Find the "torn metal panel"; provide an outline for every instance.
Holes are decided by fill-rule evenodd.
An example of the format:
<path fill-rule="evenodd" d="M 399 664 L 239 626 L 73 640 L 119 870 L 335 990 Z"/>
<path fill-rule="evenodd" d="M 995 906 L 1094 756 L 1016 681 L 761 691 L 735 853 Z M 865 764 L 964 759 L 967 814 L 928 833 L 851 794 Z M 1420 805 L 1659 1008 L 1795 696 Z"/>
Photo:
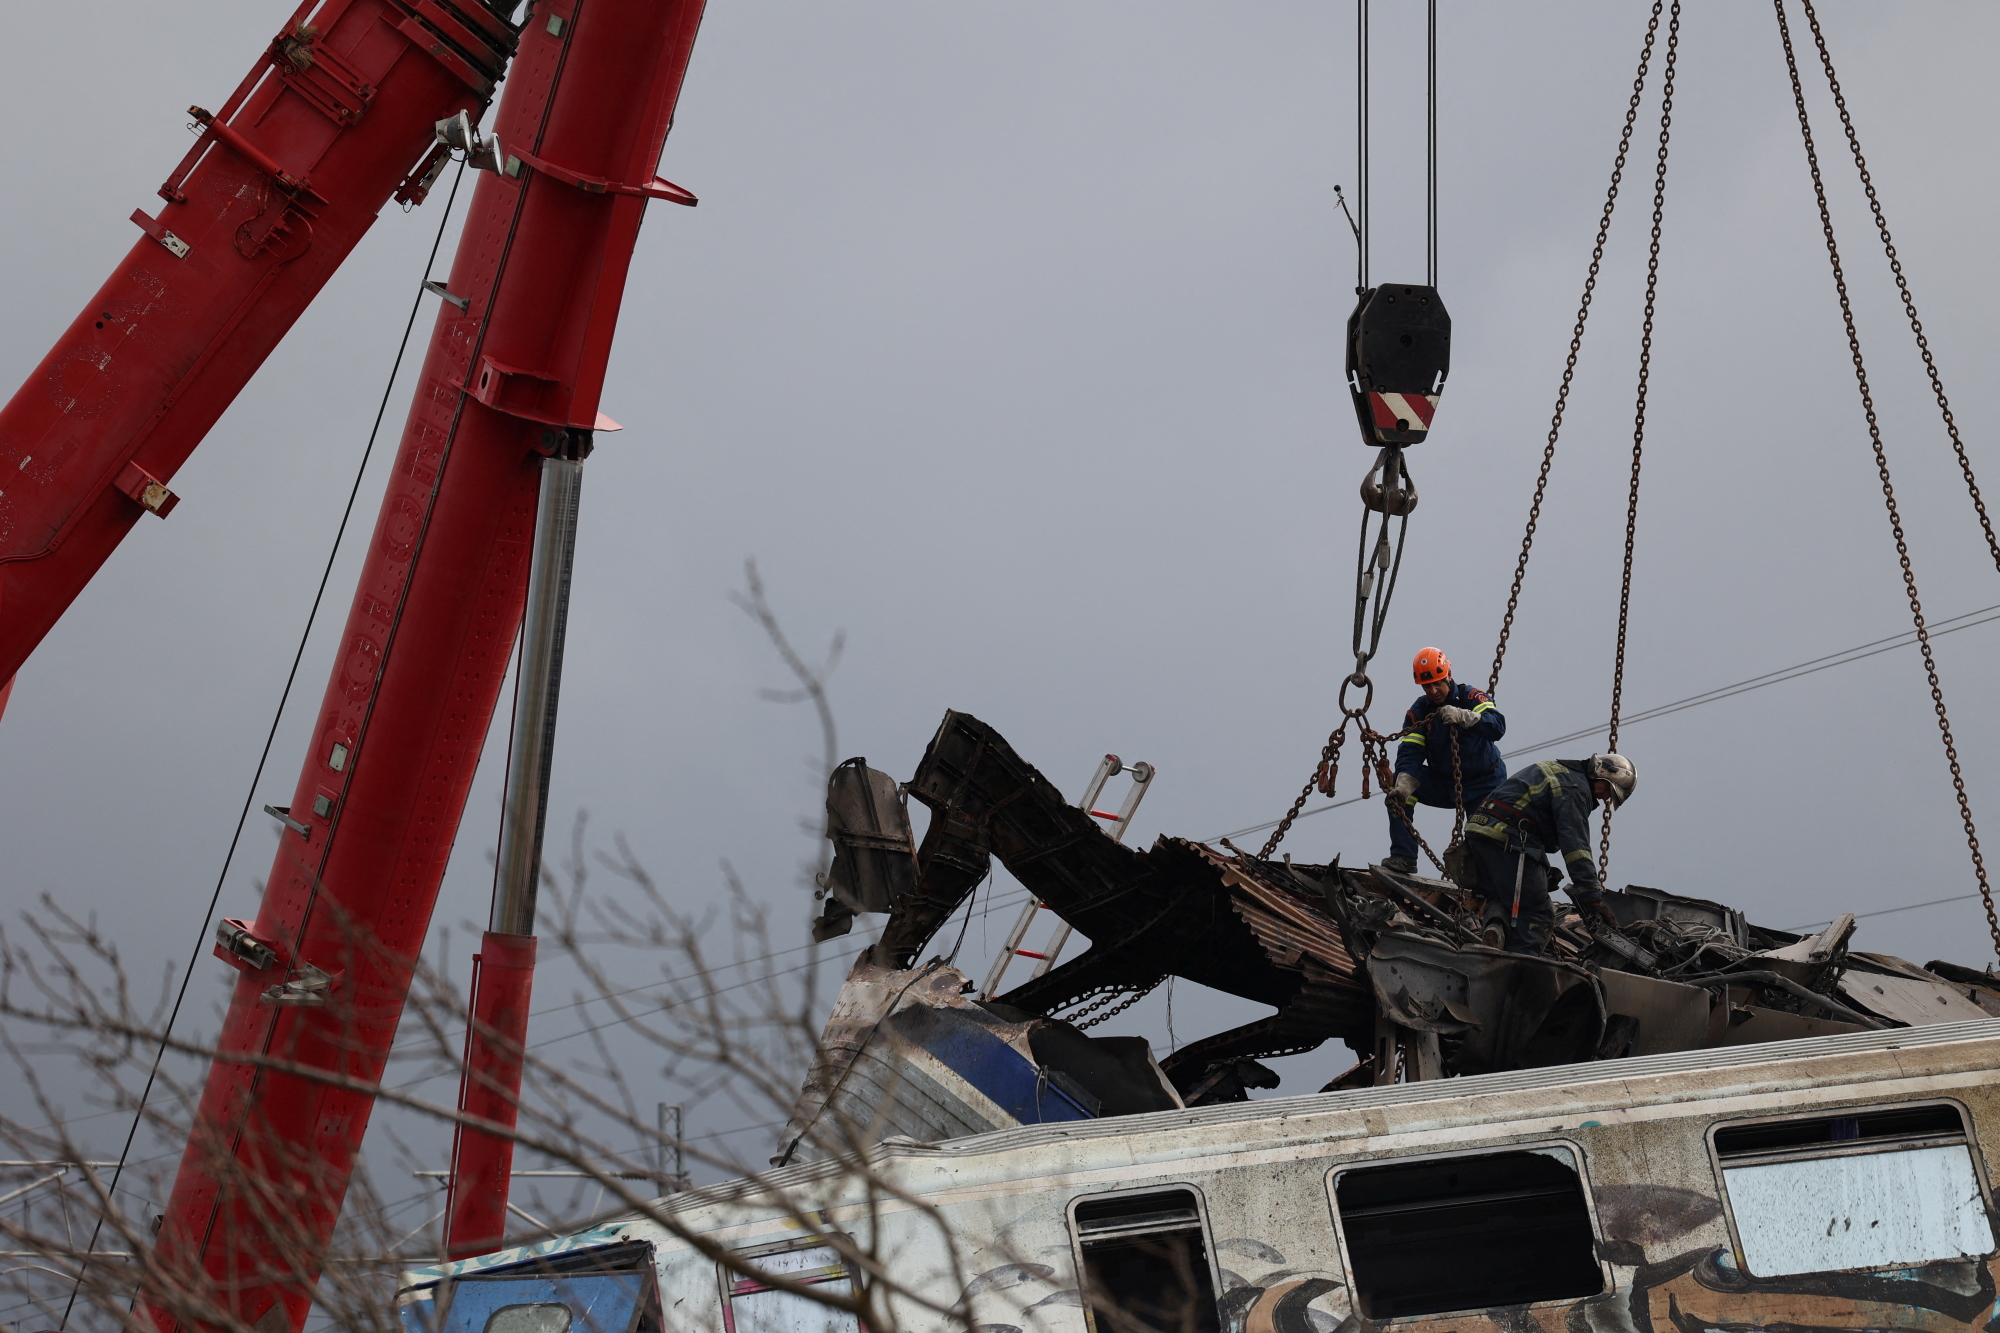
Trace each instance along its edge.
<path fill-rule="evenodd" d="M 1990 1014 L 2000 1015 L 2000 979 L 1989 970 L 1979 970 L 1933 959 L 1924 966 L 1926 970 L 1964 987 L 1965 996 Z"/>
<path fill-rule="evenodd" d="M 1009 1027 L 1026 1058 L 1026 1029 L 1024 1024 L 1003 1025 L 964 997 L 965 975 L 941 962 L 910 973 L 883 968 L 864 959 L 857 962 L 844 983 L 823 1031 L 820 1047 L 781 1139 L 783 1160 L 804 1160 L 862 1146 L 896 1133 L 929 1142 L 1017 1123 L 980 1099 L 972 1100 L 939 1086 L 928 1070 L 916 1069 L 892 1037 L 882 1031 L 883 1021 L 902 1007 L 947 1008 Z"/>
<path fill-rule="evenodd" d="M 1098 1116 L 1113 1116 L 1181 1108 L 1182 1100 L 1154 1057 L 1150 1043 L 1140 1037 L 1090 1037 L 1069 1023 L 1041 1021 L 1030 1026 L 1029 1041 L 1033 1058 L 1044 1068 L 1064 1074 L 1096 1099 Z"/>
<path fill-rule="evenodd" d="M 1637 885 L 1627 885 L 1622 891 L 1605 895 L 1623 927 L 1641 920 L 1660 920 L 1709 927 L 1726 934 L 1736 946 L 1748 950 L 1751 946 L 1748 923 L 1744 913 L 1714 901 L 1669 893 L 1661 890 Z"/>
<path fill-rule="evenodd" d="M 1581 967 L 1548 958 L 1524 956 L 1476 945 L 1458 949 L 1424 936 L 1384 933 L 1369 956 L 1369 974 L 1379 1004 L 1401 1026 L 1458 1038 L 1444 1053 L 1444 1073 L 1471 1074 L 1584 1061 L 1592 1058 L 1604 1034 L 1606 1017 L 1603 995 L 1595 977 Z"/>
<path fill-rule="evenodd" d="M 1599 974 L 1608 1013 L 1629 1017 L 1637 1022 L 1636 1034 L 1621 1055 L 1639 1056 L 1699 1048 L 1705 1045 L 1714 998 L 1709 990 L 1607 968 Z"/>
<path fill-rule="evenodd" d="M 836 768 L 830 778 L 826 806 L 826 834 L 836 851 L 823 885 L 856 912 L 887 912 L 895 900 L 915 888 L 915 848 L 910 822 L 893 777 L 868 767 L 864 758 L 852 758 Z"/>
<path fill-rule="evenodd" d="M 1701 1045 L 1708 1048 L 1736 1046 L 1867 1031 L 1862 1025 L 1816 1014 L 1809 1015 L 1767 1007 L 1752 1002 L 1761 992 L 1748 985 L 1728 986 L 1711 1013 L 1706 1039 Z"/>
<path fill-rule="evenodd" d="M 887 970 L 863 957 L 845 982 L 822 1037 L 820 1052 L 785 1129 L 781 1159 L 802 1161 L 854 1152 L 893 1136 L 934 1143 L 1000 1128 L 1181 1108 L 1182 1102 L 1141 1038 L 1091 1038 L 1069 1024 L 970 999 L 967 976 L 940 961 L 915 970 Z"/>
<path fill-rule="evenodd" d="M 1915 976 L 1851 967 L 1839 980 L 1838 993 L 1866 1012 L 1913 1026 L 1988 1017 L 1987 1010 L 1964 995 L 1964 988 L 1933 975 Z"/>
<path fill-rule="evenodd" d="M 1396 936 L 1383 936 L 1370 956 L 1368 969 L 1379 1012 L 1405 1029 L 1456 1036 L 1482 1026 L 1471 1007 L 1469 993 L 1472 984 L 1457 953 L 1445 964 L 1432 949 L 1399 947 L 1404 943 Z"/>
<path fill-rule="evenodd" d="M 1856 921 L 1852 913 L 1843 913 L 1819 933 L 1780 947 L 1752 954 L 1734 965 L 1743 970 L 1768 969 L 1804 986 L 1816 988 L 1827 973 L 1844 965 L 1847 942 L 1855 929 Z"/>
<path fill-rule="evenodd" d="M 1145 853 L 1119 844 L 1070 803 L 989 726 L 965 713 L 948 713 L 908 788 L 934 812 L 975 831 L 1023 885 L 1093 943 L 1091 949 L 998 998 L 1029 1013 L 1049 1014 L 1096 992 L 1145 989 L 1172 974 L 1274 1007 L 1277 1017 L 1177 1053 L 1167 1064 L 1177 1081 L 1190 1062 L 1250 1057 L 1312 1046 L 1372 1025 L 1372 1005 L 1338 925 L 1327 910 L 1318 870 L 1229 858 L 1200 844 L 1164 837 Z"/>
<path fill-rule="evenodd" d="M 917 855 L 917 883 L 913 892 L 892 904 L 891 917 L 872 953 L 872 961 L 891 968 L 912 967 L 927 942 L 990 871 L 991 858 L 979 829 L 944 812 L 934 812 Z"/>

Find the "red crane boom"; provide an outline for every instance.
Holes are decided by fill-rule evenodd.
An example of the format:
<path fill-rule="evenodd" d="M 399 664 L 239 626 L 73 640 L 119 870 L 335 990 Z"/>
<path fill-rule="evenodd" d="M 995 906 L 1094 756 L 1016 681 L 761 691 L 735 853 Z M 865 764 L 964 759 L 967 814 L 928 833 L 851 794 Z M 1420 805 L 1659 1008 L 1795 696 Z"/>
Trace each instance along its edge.
<path fill-rule="evenodd" d="M 544 0 L 534 8 L 495 119 L 495 171 L 480 174 L 425 363 L 256 922 L 226 922 L 218 954 L 241 970 L 159 1238 L 161 1273 L 145 1300 L 163 1330 L 187 1320 L 193 1292 L 267 1333 L 300 1327 L 367 1123 L 523 614 L 544 459 L 580 460 L 603 421 L 597 406 L 632 249 L 648 198 L 692 203 L 694 197 L 654 175 L 702 12 L 702 0 Z M 497 915 L 480 984 L 472 1056 L 483 1092 L 465 1103 L 485 1119 L 512 1124 L 532 958 L 532 908 Z M 511 1146 L 502 1134 L 465 1134 L 458 1148 L 454 1245 L 498 1244 Z"/>
<path fill-rule="evenodd" d="M 515 46 L 515 31 L 478 0 L 304 0 L 220 111 L 191 108 L 202 134 L 158 192 L 165 201 L 157 217 L 133 213 L 143 235 L 0 413 L 0 704 L 17 669 L 143 514 L 165 515 L 177 501 L 167 483 L 371 225 L 387 200 L 420 201 L 445 151 L 433 142 L 435 122 L 465 110 L 476 118 L 491 96 Z"/>

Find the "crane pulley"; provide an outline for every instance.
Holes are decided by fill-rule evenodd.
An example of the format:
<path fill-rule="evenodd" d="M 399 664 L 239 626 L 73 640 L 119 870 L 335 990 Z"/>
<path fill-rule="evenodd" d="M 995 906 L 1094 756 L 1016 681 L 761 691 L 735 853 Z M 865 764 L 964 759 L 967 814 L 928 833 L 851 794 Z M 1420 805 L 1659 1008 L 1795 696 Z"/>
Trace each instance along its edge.
<path fill-rule="evenodd" d="M 1371 284 L 1370 77 L 1369 0 L 1357 0 L 1356 46 L 1358 218 L 1348 215 L 1356 243 L 1356 304 L 1346 325 L 1344 370 L 1363 442 L 1379 451 L 1361 486 L 1363 512 L 1354 599 L 1353 669 L 1346 681 L 1355 688 L 1369 688 L 1368 664 L 1377 651 L 1400 564 L 1409 518 L 1419 498 L 1402 450 L 1427 438 L 1450 366 L 1450 319 L 1437 288 L 1437 89 L 1435 0 L 1427 6 L 1427 191 L 1425 204 L 1426 282 Z M 1394 541 L 1390 536 L 1391 519 L 1398 521 Z"/>
<path fill-rule="evenodd" d="M 1449 370 L 1451 319 L 1433 285 L 1387 284 L 1363 291 L 1347 325 L 1346 370 L 1363 440 L 1391 448 L 1423 442 L 1429 430 Z"/>
<path fill-rule="evenodd" d="M 1359 533 L 1352 616 L 1352 669 L 1341 680 L 1338 699 L 1342 717 L 1322 749 L 1318 766 L 1259 853 L 1266 859 L 1274 853 L 1313 790 L 1332 796 L 1348 728 L 1355 728 L 1361 745 L 1364 797 L 1372 769 L 1386 786 L 1391 738 L 1370 726 L 1367 715 L 1375 693 L 1368 666 L 1377 653 L 1402 564 L 1410 517 L 1420 498 L 1403 451 L 1428 437 L 1450 368 L 1450 318 L 1437 287 L 1437 21 L 1435 0 L 1427 3 L 1427 82 L 1425 227 L 1426 275 L 1424 283 L 1370 283 L 1371 204 L 1370 157 L 1370 0 L 1356 0 L 1356 48 L 1358 216 L 1347 214 L 1357 247 L 1356 305 L 1347 322 L 1344 344 L 1345 374 L 1363 443 L 1377 449 L 1376 459 L 1361 481 L 1362 520 Z M 1452 747 L 1455 797 L 1461 824 L 1464 812 L 1455 734 Z M 1418 843 L 1440 868 L 1442 863 L 1418 834 Z M 1349 691 L 1359 691 L 1359 704 L 1349 704 Z M 1343 214 L 1348 205 L 1336 186 Z"/>

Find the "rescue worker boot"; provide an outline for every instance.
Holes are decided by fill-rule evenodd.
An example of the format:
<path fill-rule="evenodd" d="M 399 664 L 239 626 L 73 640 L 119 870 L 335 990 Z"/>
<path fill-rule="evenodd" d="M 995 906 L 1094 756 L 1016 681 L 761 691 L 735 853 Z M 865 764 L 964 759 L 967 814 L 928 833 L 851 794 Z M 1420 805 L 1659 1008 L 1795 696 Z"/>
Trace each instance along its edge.
<path fill-rule="evenodd" d="M 1385 858 L 1381 863 L 1384 868 L 1402 874 L 1416 874 L 1418 868 L 1414 858 L 1398 855 L 1392 855 Z"/>

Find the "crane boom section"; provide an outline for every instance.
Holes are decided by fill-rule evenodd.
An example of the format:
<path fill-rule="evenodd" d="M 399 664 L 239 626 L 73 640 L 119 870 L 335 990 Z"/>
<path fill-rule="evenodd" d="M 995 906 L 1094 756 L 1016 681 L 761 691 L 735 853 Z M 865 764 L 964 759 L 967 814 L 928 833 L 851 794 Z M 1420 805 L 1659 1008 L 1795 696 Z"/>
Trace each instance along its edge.
<path fill-rule="evenodd" d="M 147 1304 L 162 1329 L 181 1323 L 172 1288 L 220 1292 L 237 1318 L 267 1333 L 299 1328 L 347 1187 L 523 616 L 542 456 L 591 430 L 633 246 L 648 198 L 686 195 L 654 175 L 700 17 L 702 0 L 545 0 L 533 10 L 495 119 L 496 171 L 481 171 L 414 398 L 258 914 L 223 957 L 241 970 L 160 1234 L 161 1271 L 182 1276 L 148 1287 Z"/>
<path fill-rule="evenodd" d="M 135 523 L 148 512 L 164 516 L 176 501 L 167 483 L 393 197 L 420 199 L 437 120 L 484 108 L 512 53 L 516 34 L 478 0 L 306 0 L 273 40 L 238 89 L 216 112 L 190 107 L 200 137 L 163 186 L 157 216 L 134 212 L 140 235 L 109 278 L 0 412 L 0 683 L 9 680 Z"/>

